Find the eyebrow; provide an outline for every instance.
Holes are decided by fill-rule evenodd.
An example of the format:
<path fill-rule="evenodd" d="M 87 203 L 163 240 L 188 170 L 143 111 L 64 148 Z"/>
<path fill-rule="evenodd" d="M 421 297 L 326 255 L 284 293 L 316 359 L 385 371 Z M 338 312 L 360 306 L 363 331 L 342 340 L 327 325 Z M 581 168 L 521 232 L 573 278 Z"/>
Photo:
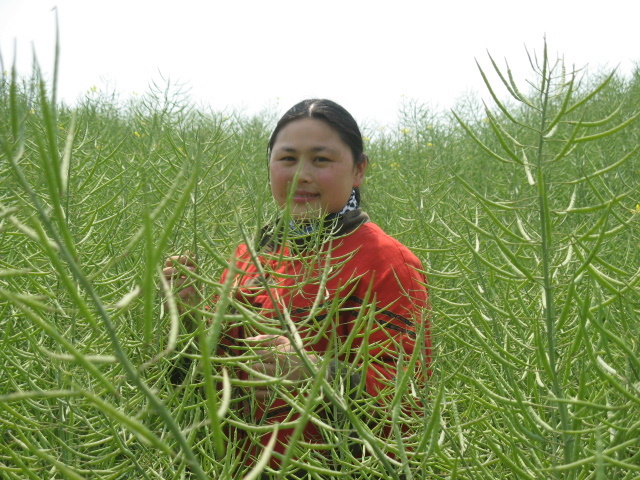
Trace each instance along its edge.
<path fill-rule="evenodd" d="M 330 147 L 316 146 L 318 147 L 312 147 L 309 151 L 316 153 L 321 152 L 336 153 L 338 152 L 334 149 Z M 298 151 L 296 148 L 287 146 L 283 146 L 276 149 L 275 151 L 281 151 L 290 153 L 294 153 Z"/>

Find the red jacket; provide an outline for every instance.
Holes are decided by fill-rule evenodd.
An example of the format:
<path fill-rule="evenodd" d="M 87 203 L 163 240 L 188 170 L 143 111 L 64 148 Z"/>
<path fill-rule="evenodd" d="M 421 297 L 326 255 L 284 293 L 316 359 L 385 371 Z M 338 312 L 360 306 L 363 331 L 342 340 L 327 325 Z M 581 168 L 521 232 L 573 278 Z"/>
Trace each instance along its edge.
<path fill-rule="evenodd" d="M 233 281 L 235 298 L 259 313 L 269 327 L 282 330 L 289 318 L 303 340 L 305 351 L 336 357 L 347 370 L 354 364 L 367 364 L 363 380 L 366 394 L 382 398 L 388 396 L 397 372 L 396 364 L 401 355 L 406 363 L 416 347 L 416 340 L 424 337 L 424 343 L 419 346 L 424 352 L 411 375 L 424 378 L 427 374 L 431 351 L 428 321 L 425 312 L 428 306 L 426 282 L 420 261 L 403 245 L 386 234 L 363 213 L 359 213 L 361 224 L 343 236 L 329 237 L 315 253 L 302 251 L 296 254 L 295 247 L 274 247 L 270 253 L 261 253 L 258 262 L 254 261 L 246 245 L 239 246 L 235 253 L 237 272 Z M 268 405 L 254 406 L 255 422 L 273 424 L 296 419 L 285 399 L 277 398 Z M 236 339 L 266 333 L 257 326 L 243 325 L 227 329 L 223 343 L 232 348 Z M 293 428 L 280 428 L 275 451 L 283 454 L 288 445 Z M 303 442 L 322 443 L 322 435 L 313 423 L 305 425 Z M 259 443 L 266 445 L 272 434 L 266 432 Z M 220 282 L 225 282 L 229 274 L 226 270 Z M 274 457 L 270 465 L 277 466 L 279 461 Z M 260 454 L 254 444 L 254 455 Z"/>

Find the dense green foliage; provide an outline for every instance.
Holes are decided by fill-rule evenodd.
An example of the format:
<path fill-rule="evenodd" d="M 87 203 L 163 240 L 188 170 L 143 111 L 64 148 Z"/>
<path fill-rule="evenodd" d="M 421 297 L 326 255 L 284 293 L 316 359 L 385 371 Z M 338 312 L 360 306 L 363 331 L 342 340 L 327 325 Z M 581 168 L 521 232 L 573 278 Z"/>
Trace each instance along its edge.
<path fill-rule="evenodd" d="M 546 51 L 533 66 L 528 88 L 517 87 L 507 71 L 498 70 L 511 98 L 486 109 L 471 99 L 453 114 L 437 113 L 412 102 L 402 106 L 400 125 L 365 132 L 371 162 L 364 189 L 365 209 L 378 224 L 408 246 L 422 259 L 430 284 L 435 361 L 423 412 L 412 419 L 416 432 L 405 455 L 404 466 L 387 471 L 376 455 L 362 459 L 337 448 L 343 468 L 317 478 L 409 478 L 640 479 L 640 153 L 640 70 L 627 79 L 612 75 L 586 77 L 547 60 Z M 219 365 L 177 388 L 168 382 L 168 371 L 194 338 L 160 302 L 160 268 L 166 255 L 190 250 L 197 256 L 208 294 L 219 292 L 216 281 L 235 246 L 277 213 L 270 200 L 266 170 L 266 143 L 275 118 L 270 112 L 254 117 L 202 112 L 171 84 L 123 105 L 116 97 L 93 91 L 73 109 L 57 103 L 37 77 L 23 82 L 7 72 L 0 79 L 0 364 L 0 475 L 4 478 L 240 478 L 247 473 L 234 463 L 234 441 L 221 436 L 226 421 L 224 390 L 211 390 L 214 380 L 223 381 Z M 319 473 L 324 466 L 311 458 L 311 464 Z M 215 343 L 215 332 L 204 337 Z"/>

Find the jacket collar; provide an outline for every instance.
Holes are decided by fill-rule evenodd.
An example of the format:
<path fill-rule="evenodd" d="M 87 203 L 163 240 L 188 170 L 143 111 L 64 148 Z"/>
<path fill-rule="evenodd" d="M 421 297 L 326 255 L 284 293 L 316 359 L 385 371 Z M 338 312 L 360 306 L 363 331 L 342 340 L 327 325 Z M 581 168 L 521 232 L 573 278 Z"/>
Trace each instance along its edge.
<path fill-rule="evenodd" d="M 331 214 L 315 222 L 305 223 L 304 226 L 287 225 L 280 219 L 276 222 L 263 227 L 258 244 L 260 251 L 273 251 L 282 243 L 292 242 L 300 248 L 308 249 L 320 245 L 329 239 L 346 235 L 365 223 L 370 221 L 369 216 L 361 209 L 355 209 L 342 214 Z"/>

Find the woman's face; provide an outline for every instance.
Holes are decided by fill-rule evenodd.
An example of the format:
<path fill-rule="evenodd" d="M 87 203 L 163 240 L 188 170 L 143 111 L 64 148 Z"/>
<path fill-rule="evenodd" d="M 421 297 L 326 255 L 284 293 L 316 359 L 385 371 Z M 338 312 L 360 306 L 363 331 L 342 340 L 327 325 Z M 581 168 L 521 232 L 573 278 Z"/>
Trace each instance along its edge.
<path fill-rule="evenodd" d="M 328 213 L 337 213 L 345 206 L 354 187 L 360 186 L 366 169 L 366 163 L 355 164 L 352 152 L 348 145 L 343 142 L 336 131 L 325 122 L 314 118 L 303 118 L 289 123 L 278 133 L 269 159 L 271 188 L 273 196 L 279 206 L 285 208 L 290 191 L 292 192 L 290 210 L 292 216 L 299 218 L 315 218 Z"/>

